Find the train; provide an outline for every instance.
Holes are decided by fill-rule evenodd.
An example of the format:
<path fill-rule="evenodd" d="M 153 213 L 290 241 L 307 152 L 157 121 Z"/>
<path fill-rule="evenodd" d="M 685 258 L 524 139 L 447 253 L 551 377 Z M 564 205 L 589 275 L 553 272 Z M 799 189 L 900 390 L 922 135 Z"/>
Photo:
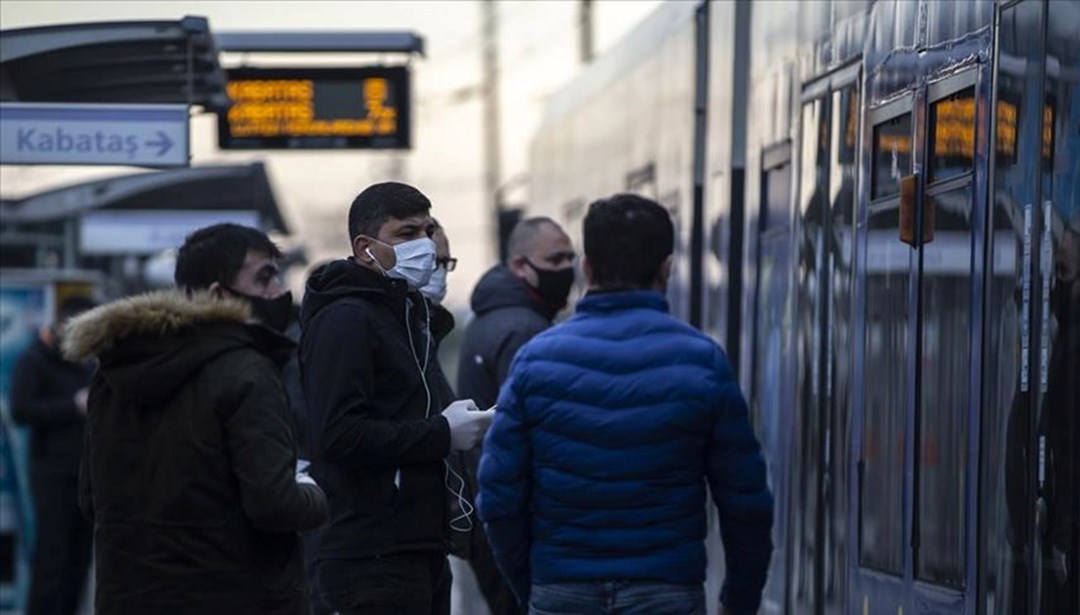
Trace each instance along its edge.
<path fill-rule="evenodd" d="M 828 614 L 1080 614 L 1080 321 L 1080 2 L 1061 0 L 824 0 L 801 2 L 668 1 L 552 96 L 530 147 L 528 214 L 552 216 L 577 240 L 589 202 L 616 192 L 642 193 L 668 208 L 676 227 L 675 271 L 667 293 L 672 313 L 720 342 L 735 367 L 763 448 L 776 505 L 774 554 L 760 612 Z M 709 591 L 715 597 L 719 541 L 711 528 Z"/>

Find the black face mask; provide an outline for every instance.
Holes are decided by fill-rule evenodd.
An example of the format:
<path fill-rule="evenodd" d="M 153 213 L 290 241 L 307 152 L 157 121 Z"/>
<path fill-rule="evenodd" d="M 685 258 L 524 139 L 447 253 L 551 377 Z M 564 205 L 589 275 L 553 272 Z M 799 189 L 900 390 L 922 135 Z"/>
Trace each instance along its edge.
<path fill-rule="evenodd" d="M 277 298 L 269 299 L 244 294 L 232 289 L 228 289 L 231 294 L 248 302 L 252 309 L 253 316 L 264 325 L 276 331 L 284 333 L 291 320 L 293 307 L 291 291 L 286 292 Z"/>
<path fill-rule="evenodd" d="M 556 270 L 539 269 L 526 258 L 525 263 L 537 273 L 538 285 L 535 289 L 542 299 L 555 309 L 560 310 L 566 306 L 568 297 L 575 278 L 574 267 Z"/>

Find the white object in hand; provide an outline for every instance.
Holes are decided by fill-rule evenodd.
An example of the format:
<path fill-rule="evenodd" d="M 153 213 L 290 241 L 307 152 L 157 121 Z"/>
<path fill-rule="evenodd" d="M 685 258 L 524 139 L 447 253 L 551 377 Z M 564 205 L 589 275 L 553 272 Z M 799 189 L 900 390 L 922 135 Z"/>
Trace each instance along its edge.
<path fill-rule="evenodd" d="M 448 422 L 451 434 L 451 449 L 461 451 L 470 450 L 480 442 L 489 427 L 494 416 L 494 409 L 481 411 L 471 399 L 454 401 L 442 413 Z"/>
<path fill-rule="evenodd" d="M 295 480 L 298 485 L 313 485 L 317 486 L 317 484 L 308 474 L 304 473 L 297 473 L 295 476 Z"/>

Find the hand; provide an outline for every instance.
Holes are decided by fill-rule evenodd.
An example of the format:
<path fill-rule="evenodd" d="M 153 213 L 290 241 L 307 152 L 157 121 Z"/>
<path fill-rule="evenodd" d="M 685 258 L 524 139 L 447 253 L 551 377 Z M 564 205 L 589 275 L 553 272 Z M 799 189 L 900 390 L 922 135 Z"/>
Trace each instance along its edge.
<path fill-rule="evenodd" d="M 295 480 L 298 485 L 310 485 L 317 486 L 317 484 L 308 474 L 304 473 L 297 473 L 295 476 Z"/>
<path fill-rule="evenodd" d="M 74 401 L 77 410 L 81 416 L 86 416 L 88 412 L 88 395 L 89 393 L 88 388 L 83 387 L 76 392 L 74 396 Z"/>
<path fill-rule="evenodd" d="M 442 412 L 449 425 L 451 436 L 451 449 L 461 451 L 469 450 L 476 446 L 483 438 L 494 416 L 494 409 L 480 411 L 472 399 L 455 401 Z"/>

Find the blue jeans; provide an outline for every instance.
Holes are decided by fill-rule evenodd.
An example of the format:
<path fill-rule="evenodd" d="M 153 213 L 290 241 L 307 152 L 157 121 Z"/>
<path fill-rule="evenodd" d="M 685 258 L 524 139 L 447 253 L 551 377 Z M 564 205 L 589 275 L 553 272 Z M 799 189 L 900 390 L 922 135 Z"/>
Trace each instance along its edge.
<path fill-rule="evenodd" d="M 529 615 L 607 615 L 611 614 L 628 615 L 703 615 L 706 611 L 703 584 L 678 584 L 648 581 L 594 581 L 532 585 L 529 606 Z"/>

